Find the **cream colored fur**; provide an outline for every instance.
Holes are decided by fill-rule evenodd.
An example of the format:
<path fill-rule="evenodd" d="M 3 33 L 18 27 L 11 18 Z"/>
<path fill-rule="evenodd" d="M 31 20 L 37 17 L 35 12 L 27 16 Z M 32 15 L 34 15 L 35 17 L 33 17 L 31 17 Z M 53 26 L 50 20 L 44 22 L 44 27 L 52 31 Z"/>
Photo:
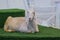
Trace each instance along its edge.
<path fill-rule="evenodd" d="M 12 18 L 14 17 L 9 16 L 6 21 L 4 26 L 4 30 L 8 32 L 12 31 L 16 31 L 11 29 L 17 29 L 16 28 L 18 27 L 16 26 L 25 22 L 25 18 L 23 17 L 18 17 Z M 9 27 L 11 28 L 10 30 Z"/>

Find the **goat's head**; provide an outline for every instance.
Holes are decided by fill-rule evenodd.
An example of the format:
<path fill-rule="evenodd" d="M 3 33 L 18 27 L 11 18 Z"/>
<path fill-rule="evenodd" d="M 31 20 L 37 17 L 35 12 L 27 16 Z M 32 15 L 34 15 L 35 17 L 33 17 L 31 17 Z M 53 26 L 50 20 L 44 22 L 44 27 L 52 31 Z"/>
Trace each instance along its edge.
<path fill-rule="evenodd" d="M 32 20 L 35 15 L 35 12 L 32 8 L 31 10 L 28 10 L 30 20 L 31 18 Z"/>

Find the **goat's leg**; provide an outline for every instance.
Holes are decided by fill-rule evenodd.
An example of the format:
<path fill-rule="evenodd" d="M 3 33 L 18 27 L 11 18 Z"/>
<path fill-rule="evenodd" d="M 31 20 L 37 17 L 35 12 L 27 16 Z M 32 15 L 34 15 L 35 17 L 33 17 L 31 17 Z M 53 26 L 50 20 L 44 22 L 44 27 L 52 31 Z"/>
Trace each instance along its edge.
<path fill-rule="evenodd" d="M 36 21 L 34 19 L 34 25 L 35 23 L 34 27 L 35 25 L 35 32 L 39 32 L 38 26 Z"/>
<path fill-rule="evenodd" d="M 4 31 L 8 32 L 8 25 L 6 23 L 4 26 Z"/>
<path fill-rule="evenodd" d="M 36 23 L 36 31 L 34 32 L 39 32 L 38 25 Z"/>
<path fill-rule="evenodd" d="M 9 29 L 9 27 L 6 23 L 4 26 L 4 31 L 9 32 L 14 32 L 14 30 Z"/>

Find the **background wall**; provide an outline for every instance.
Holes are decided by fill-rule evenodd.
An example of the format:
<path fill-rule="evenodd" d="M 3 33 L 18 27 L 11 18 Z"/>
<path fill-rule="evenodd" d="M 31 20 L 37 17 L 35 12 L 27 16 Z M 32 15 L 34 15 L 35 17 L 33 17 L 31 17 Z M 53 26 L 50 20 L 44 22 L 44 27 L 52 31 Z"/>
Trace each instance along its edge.
<path fill-rule="evenodd" d="M 25 5 L 23 0 L 0 0 L 0 9 L 4 9 L 13 8 L 25 9 Z"/>
<path fill-rule="evenodd" d="M 0 9 L 6 9 L 7 7 L 7 0 L 0 0 Z"/>

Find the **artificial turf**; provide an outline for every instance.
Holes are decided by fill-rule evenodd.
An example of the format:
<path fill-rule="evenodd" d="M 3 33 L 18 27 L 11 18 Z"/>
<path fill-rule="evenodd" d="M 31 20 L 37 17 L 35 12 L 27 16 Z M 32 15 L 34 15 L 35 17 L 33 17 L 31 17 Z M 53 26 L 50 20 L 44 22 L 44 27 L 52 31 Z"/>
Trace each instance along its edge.
<path fill-rule="evenodd" d="M 0 29 L 0 36 L 8 37 L 12 36 L 13 37 L 60 37 L 60 30 L 58 29 L 50 28 L 43 26 L 39 26 L 39 28 L 40 32 L 36 33 L 27 33 L 15 32 L 4 32 L 4 30 L 2 29 Z"/>
<path fill-rule="evenodd" d="M 4 13 L 7 12 L 24 12 L 26 10 L 22 9 L 18 9 L 14 8 L 15 9 L 0 9 L 0 12 Z"/>

